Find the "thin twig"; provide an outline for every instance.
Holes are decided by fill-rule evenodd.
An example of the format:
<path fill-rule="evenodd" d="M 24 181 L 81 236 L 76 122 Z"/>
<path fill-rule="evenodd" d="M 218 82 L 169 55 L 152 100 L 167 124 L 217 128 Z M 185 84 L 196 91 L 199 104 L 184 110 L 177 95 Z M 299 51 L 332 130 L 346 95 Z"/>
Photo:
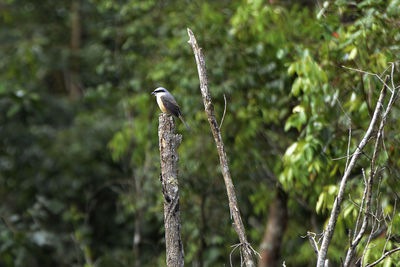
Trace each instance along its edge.
<path fill-rule="evenodd" d="M 400 247 L 393 249 L 389 251 L 388 251 L 377 260 L 374 262 L 370 264 L 368 264 L 364 267 L 370 267 L 374 266 L 378 264 L 385 259 L 385 258 L 398 251 L 400 251 Z"/>
<path fill-rule="evenodd" d="M 362 209 L 363 213 L 366 214 L 367 214 L 373 218 L 380 223 L 382 222 L 382 219 L 379 219 L 374 213 L 370 212 L 366 212 L 366 210 L 364 209 Z M 355 206 L 360 209 L 362 207 L 358 204 L 352 199 L 350 193 L 349 196 L 349 201 Z M 356 230 L 355 232 L 357 233 Z"/>
<path fill-rule="evenodd" d="M 395 215 L 396 209 L 396 207 L 397 201 L 395 200 L 393 211 L 392 219 L 391 217 L 390 219 L 390 223 L 391 221 L 389 228 L 388 226 L 387 235 L 386 241 L 384 246 L 382 254 L 385 251 L 389 240 L 390 240 L 393 226 L 393 220 Z"/>
<path fill-rule="evenodd" d="M 335 161 L 336 161 L 344 159 L 350 158 L 355 155 L 356 152 L 353 153 L 348 156 L 347 155 L 345 156 L 340 157 L 336 158 L 333 158 L 330 160 Z M 360 152 L 358 153 L 360 153 L 364 156 L 369 160 L 371 160 L 371 159 L 364 151 L 360 150 Z"/>
<path fill-rule="evenodd" d="M 336 158 L 332 158 L 331 160 L 334 161 L 338 161 L 339 160 L 351 158 L 353 156 L 354 156 L 355 153 L 351 153 L 353 154 L 349 154 L 349 155 Z"/>
<path fill-rule="evenodd" d="M 230 246 L 233 247 L 233 248 L 230 253 L 229 257 L 230 261 L 230 266 L 233 267 L 232 260 L 232 255 L 235 250 L 239 247 L 240 247 L 241 243 L 240 243 Z"/>
<path fill-rule="evenodd" d="M 225 93 L 224 96 L 224 110 L 222 118 L 220 123 L 219 127 L 220 131 L 224 120 L 224 118 L 226 113 L 227 103 Z"/>
<path fill-rule="evenodd" d="M 393 66 L 389 65 L 381 74 L 380 77 L 383 77 L 384 75 L 387 71 L 389 69 Z M 390 63 L 390 62 L 389 61 L 389 63 Z"/>
<path fill-rule="evenodd" d="M 362 170 L 362 171 L 364 183 L 364 190 L 361 203 L 359 208 L 359 212 L 357 218 L 354 230 L 353 239 L 354 240 L 358 231 L 358 228 L 361 216 L 363 212 L 363 209 L 365 200 L 367 193 L 367 178 L 366 180 L 365 171 L 363 167 Z"/>
<path fill-rule="evenodd" d="M 349 135 L 347 149 L 347 158 L 345 167 L 345 171 L 347 169 L 350 157 L 349 158 L 350 151 L 351 139 L 352 133 L 351 124 L 350 122 L 349 131 Z"/>
<path fill-rule="evenodd" d="M 386 83 L 380 76 L 374 73 L 372 73 L 358 69 L 353 68 L 344 66 L 341 66 L 344 68 L 355 71 L 363 73 L 369 75 L 377 77 L 385 86 L 387 89 L 393 93 L 394 89 L 393 87 L 393 90 L 390 86 L 389 87 Z"/>
<path fill-rule="evenodd" d="M 368 93 L 368 96 L 366 90 L 366 89 L 364 85 L 363 76 L 363 74 L 361 73 L 359 73 L 360 77 L 361 91 L 363 95 L 365 101 L 367 105 L 369 115 L 371 118 L 373 111 L 371 105 L 371 100 Z"/>
<path fill-rule="evenodd" d="M 394 89 L 395 88 L 394 79 L 394 72 L 395 64 L 393 63 L 391 63 L 391 68 L 392 66 L 391 73 L 391 80 L 392 88 Z"/>
<path fill-rule="evenodd" d="M 257 256 L 261 259 L 262 258 L 260 254 L 261 253 L 259 253 L 249 244 L 248 244 L 250 248 L 256 256 Z"/>
<path fill-rule="evenodd" d="M 312 232 L 307 232 L 307 235 L 306 236 L 302 236 L 302 238 L 308 237 L 306 238 L 308 238 L 311 245 L 313 249 L 317 256 L 318 256 L 319 252 L 318 246 L 316 240 L 315 241 L 316 234 Z"/>
<path fill-rule="evenodd" d="M 368 249 L 370 242 L 371 242 L 374 230 L 375 229 L 376 221 L 374 221 L 372 226 L 371 233 L 368 237 L 363 253 L 363 254 L 361 258 L 361 264 L 359 265 L 363 266 L 363 262 L 367 251 L 369 248 Z M 379 227 L 376 228 L 379 229 Z"/>
<path fill-rule="evenodd" d="M 339 107 L 342 111 L 345 116 L 346 117 L 347 117 L 349 123 L 349 127 L 351 127 L 351 118 L 349 114 L 344 110 L 343 105 L 342 105 L 340 100 L 339 100 L 338 96 L 335 96 L 335 99 L 338 104 Z"/>

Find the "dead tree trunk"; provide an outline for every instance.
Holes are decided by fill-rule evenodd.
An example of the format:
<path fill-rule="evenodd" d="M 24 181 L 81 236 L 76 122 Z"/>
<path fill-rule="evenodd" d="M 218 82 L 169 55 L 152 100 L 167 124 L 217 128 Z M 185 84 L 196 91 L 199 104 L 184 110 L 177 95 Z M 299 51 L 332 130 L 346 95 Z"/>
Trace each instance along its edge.
<path fill-rule="evenodd" d="M 184 255 L 183 246 L 180 233 L 181 227 L 179 203 L 178 170 L 178 161 L 179 159 L 177 149 L 181 143 L 182 137 L 181 135 L 175 134 L 175 124 L 172 116 L 163 113 L 159 115 L 159 126 L 158 130 L 160 155 L 161 173 L 160 179 L 161 179 L 164 198 L 164 217 L 165 231 L 166 253 L 166 262 L 168 267 L 177 267 L 184 266 Z"/>
<path fill-rule="evenodd" d="M 282 243 L 282 239 L 286 229 L 288 212 L 287 214 L 287 195 L 282 189 L 278 187 L 276 191 L 276 194 L 274 199 L 270 206 L 267 226 L 260 248 L 261 259 L 259 260 L 258 267 L 270 267 L 279 266 L 280 248 Z"/>
<path fill-rule="evenodd" d="M 233 219 L 233 225 L 240 241 L 241 251 L 243 256 L 244 264 L 247 266 L 254 266 L 255 264 L 252 255 L 253 251 L 251 246 L 247 239 L 244 226 L 241 217 L 234 187 L 229 168 L 228 161 L 223 142 L 220 129 L 216 120 L 214 109 L 208 85 L 208 81 L 204 56 L 197 42 L 193 33 L 190 29 L 186 29 L 190 38 L 188 42 L 191 46 L 194 53 L 197 66 L 200 83 L 200 87 L 206 112 L 213 136 L 215 141 L 219 156 L 221 169 L 227 192 L 229 203 L 230 212 Z"/>

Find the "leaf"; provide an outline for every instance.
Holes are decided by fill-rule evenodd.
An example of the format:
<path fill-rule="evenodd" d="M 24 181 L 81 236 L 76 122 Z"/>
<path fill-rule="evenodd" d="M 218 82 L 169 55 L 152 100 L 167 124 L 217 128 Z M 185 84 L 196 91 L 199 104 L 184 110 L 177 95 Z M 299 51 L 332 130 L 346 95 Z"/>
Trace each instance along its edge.
<path fill-rule="evenodd" d="M 353 205 L 350 205 L 348 206 L 344 209 L 343 214 L 344 218 L 345 218 L 353 211 L 354 207 Z"/>
<path fill-rule="evenodd" d="M 337 185 L 329 185 L 328 188 L 327 192 L 331 195 L 335 195 L 337 193 L 337 189 L 338 189 Z"/>
<path fill-rule="evenodd" d="M 300 131 L 302 127 L 307 121 L 307 117 L 304 110 L 304 107 L 303 107 L 299 105 L 293 108 L 293 113 L 288 119 L 285 125 L 284 130 L 286 131 L 293 127 L 297 128 L 298 131 Z"/>
<path fill-rule="evenodd" d="M 319 196 L 318 200 L 316 204 L 316 212 L 319 213 L 320 213 L 324 206 L 325 201 L 326 197 L 326 193 L 324 192 L 322 192 Z"/>
<path fill-rule="evenodd" d="M 294 74 L 296 70 L 296 66 L 294 65 L 297 63 L 293 63 L 289 65 L 288 72 L 289 75 L 293 75 Z"/>
<path fill-rule="evenodd" d="M 383 267 L 391 267 L 392 265 L 392 261 L 393 261 L 392 257 L 386 257 L 388 258 L 384 259 L 383 263 Z"/>
<path fill-rule="evenodd" d="M 285 153 L 285 156 L 292 156 L 292 155 L 296 149 L 298 145 L 298 143 L 296 142 L 294 143 L 290 146 L 288 148 Z"/>
<path fill-rule="evenodd" d="M 357 56 L 357 49 L 355 46 L 351 51 L 348 57 L 348 60 L 352 60 L 356 58 L 355 57 Z"/>
<path fill-rule="evenodd" d="M 301 77 L 297 77 L 292 86 L 292 88 L 291 92 L 294 96 L 298 96 L 300 93 L 301 88 L 303 85 L 303 81 Z"/>
<path fill-rule="evenodd" d="M 21 108 L 21 105 L 19 104 L 14 104 L 7 112 L 7 117 L 9 117 L 9 118 L 14 116 Z"/>

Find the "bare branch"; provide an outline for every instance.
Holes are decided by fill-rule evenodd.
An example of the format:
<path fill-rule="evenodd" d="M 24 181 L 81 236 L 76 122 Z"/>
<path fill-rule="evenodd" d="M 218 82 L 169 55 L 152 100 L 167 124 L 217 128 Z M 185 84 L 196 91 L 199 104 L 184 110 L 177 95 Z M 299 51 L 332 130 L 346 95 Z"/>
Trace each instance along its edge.
<path fill-rule="evenodd" d="M 395 89 L 394 78 L 394 74 L 395 64 L 393 63 L 391 63 L 391 82 L 393 90 L 395 90 L 394 87 Z"/>
<path fill-rule="evenodd" d="M 378 153 L 378 149 L 382 134 L 381 135 L 384 125 L 384 120 L 382 120 L 379 129 L 375 143 L 373 155 L 371 162 L 371 169 L 369 178 L 365 188 L 362 203 L 363 205 L 366 198 L 366 210 L 363 216 L 363 221 L 360 230 L 357 235 L 353 240 L 347 251 L 344 266 L 349 266 L 352 258 L 354 254 L 356 248 L 364 235 L 367 228 L 368 224 L 369 213 L 371 209 L 371 204 L 372 190 L 374 179 L 376 173 L 375 164 Z M 360 213 L 362 210 L 363 206 L 360 207 Z M 355 226 L 358 227 L 358 220 Z"/>
<path fill-rule="evenodd" d="M 377 260 L 374 262 L 370 264 L 368 264 L 364 267 L 370 267 L 374 266 L 378 264 L 382 261 L 387 257 L 396 252 L 400 250 L 400 247 L 393 249 L 389 251 L 388 251 Z"/>
<path fill-rule="evenodd" d="M 370 235 L 369 235 L 364 249 L 363 254 L 361 258 L 361 264 L 359 265 L 363 266 L 363 261 L 365 257 L 366 253 L 369 248 L 369 245 L 373 237 L 373 235 L 377 221 L 373 221 L 373 223 Z M 379 224 L 377 228 L 378 230 L 379 228 Z"/>
<path fill-rule="evenodd" d="M 393 93 L 393 92 L 395 88 L 393 86 L 393 89 L 388 85 L 386 83 L 378 74 L 372 73 L 358 69 L 353 68 L 344 66 L 341 66 L 344 68 L 355 71 L 369 75 L 376 77 L 383 83 L 381 84 L 384 84 L 387 89 Z"/>
<path fill-rule="evenodd" d="M 349 156 L 350 152 L 351 139 L 352 133 L 351 124 L 350 122 L 349 131 L 348 143 L 347 148 L 347 158 L 345 167 L 345 171 L 347 169 L 350 158 Z"/>
<path fill-rule="evenodd" d="M 229 258 L 230 262 L 230 266 L 233 267 L 232 260 L 232 255 L 235 250 L 239 247 L 240 247 L 241 244 L 239 244 L 241 243 L 237 244 L 230 246 L 233 247 L 233 248 L 230 253 Z"/>
<path fill-rule="evenodd" d="M 357 236 L 353 237 L 353 241 L 350 246 L 346 254 L 346 258 L 343 266 L 349 266 L 349 265 L 354 254 L 355 250 L 365 233 L 368 223 L 368 219 L 371 207 L 372 188 L 377 171 L 376 166 L 375 168 L 377 156 L 379 152 L 379 146 L 384 134 L 384 129 L 386 121 L 387 116 L 397 96 L 398 92 L 393 89 L 391 97 L 385 110 L 380 123 L 374 148 L 373 155 L 371 161 L 371 169 L 369 178 L 366 187 L 366 191 L 364 191 L 363 200 L 364 202 L 366 192 L 367 192 L 366 203 L 366 210 L 363 216 L 363 222 L 359 232 L 358 232 Z M 389 76 L 386 76 L 383 89 L 388 86 L 386 84 L 389 80 Z M 355 235 L 358 227 L 359 217 L 357 219 L 355 231 L 354 235 Z M 393 63 L 391 75 L 393 75 L 394 69 L 394 65 Z M 369 236 L 368 243 L 369 243 L 373 230 Z M 393 76 L 392 78 L 392 85 L 395 89 L 393 81 Z M 360 213 L 362 210 L 363 206 L 360 207 Z"/>
<path fill-rule="evenodd" d="M 214 111 L 214 107 L 211 96 L 208 84 L 208 80 L 206 68 L 205 58 L 200 47 L 199 47 L 192 31 L 188 27 L 187 31 L 189 36 L 189 43 L 193 50 L 196 62 L 200 83 L 200 88 L 205 109 L 214 139 L 218 151 L 221 169 L 227 192 L 230 211 L 234 221 L 233 226 L 239 238 L 241 246 L 241 255 L 243 255 L 244 262 L 247 267 L 256 265 L 253 259 L 253 251 L 250 244 L 247 240 L 244 226 L 242 221 L 232 180 L 229 168 L 228 161 L 223 142 L 220 129 L 218 126 Z"/>
<path fill-rule="evenodd" d="M 364 136 L 361 141 L 357 147 L 341 180 L 339 191 L 334 203 L 328 223 L 325 230 L 321 246 L 319 255 L 318 256 L 317 267 L 324 267 L 330 242 L 332 238 L 335 227 L 340 210 L 342 202 L 344 198 L 344 194 L 348 178 L 356 163 L 361 152 L 368 142 L 371 136 L 378 119 L 378 115 L 383 105 L 383 101 L 385 96 L 386 90 L 385 86 L 381 91 L 378 101 L 375 108 L 373 116 L 371 120 L 368 128 Z"/>
<path fill-rule="evenodd" d="M 351 154 L 344 156 L 336 158 L 333 158 L 330 160 L 334 161 L 338 161 L 339 160 L 351 158 L 355 153 L 354 153 L 352 154 Z"/>
<path fill-rule="evenodd" d="M 354 230 L 353 240 L 354 240 L 358 231 L 358 227 L 359 225 L 360 219 L 363 213 L 363 210 L 365 199 L 367 195 L 367 181 L 364 168 L 362 168 L 362 171 L 364 183 L 364 190 L 361 203 L 359 207 L 359 212 L 357 217 L 356 224 Z"/>
<path fill-rule="evenodd" d="M 393 211 L 393 214 L 391 219 L 390 217 L 390 222 L 391 222 L 389 227 L 388 228 L 386 241 L 384 246 L 383 250 L 382 254 L 383 253 L 387 250 L 386 249 L 388 242 L 392 236 L 393 220 L 395 215 L 396 209 L 396 207 L 397 201 L 395 200 Z"/>
<path fill-rule="evenodd" d="M 313 249 L 317 256 L 318 256 L 319 252 L 317 243 L 315 239 L 316 235 L 316 234 L 311 232 L 307 232 L 307 235 L 304 237 L 308 237 L 308 238 Z"/>
<path fill-rule="evenodd" d="M 378 76 L 383 77 L 384 75 L 387 71 L 389 69 L 393 66 L 391 65 L 390 65 Z"/>
<path fill-rule="evenodd" d="M 227 102 L 225 94 L 224 95 L 224 110 L 222 118 L 219 126 L 219 129 L 220 131 L 224 120 L 225 114 L 226 114 Z"/>
<path fill-rule="evenodd" d="M 381 139 L 382 139 L 383 131 L 386 121 L 386 116 L 390 109 L 391 105 L 389 106 L 395 94 L 393 90 L 391 99 L 389 102 L 388 107 L 381 120 L 377 134 L 373 154 L 371 161 L 371 169 L 369 178 L 366 187 L 367 185 L 366 209 L 364 214 L 363 219 L 362 225 L 359 232 L 355 238 L 353 238 L 353 241 L 347 251 L 344 266 L 349 266 L 349 265 L 354 254 L 355 250 L 365 233 L 368 223 L 368 216 L 371 209 L 371 205 L 372 189 L 374 181 L 374 177 L 376 176 L 377 168 L 375 168 L 377 156 L 379 152 L 379 147 Z M 389 80 L 389 76 L 386 76 L 385 80 L 386 84 Z M 382 90 L 385 90 L 385 85 L 384 87 Z"/>

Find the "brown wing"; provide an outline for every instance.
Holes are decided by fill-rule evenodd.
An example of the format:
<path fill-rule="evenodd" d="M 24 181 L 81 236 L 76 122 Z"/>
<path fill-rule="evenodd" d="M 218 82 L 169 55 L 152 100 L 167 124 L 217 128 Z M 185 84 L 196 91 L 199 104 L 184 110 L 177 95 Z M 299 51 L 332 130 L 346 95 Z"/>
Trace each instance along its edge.
<path fill-rule="evenodd" d="M 169 97 L 163 96 L 161 96 L 161 99 L 164 105 L 168 112 L 176 116 L 177 117 L 179 117 L 180 113 L 180 110 L 178 105 L 174 99 Z"/>

